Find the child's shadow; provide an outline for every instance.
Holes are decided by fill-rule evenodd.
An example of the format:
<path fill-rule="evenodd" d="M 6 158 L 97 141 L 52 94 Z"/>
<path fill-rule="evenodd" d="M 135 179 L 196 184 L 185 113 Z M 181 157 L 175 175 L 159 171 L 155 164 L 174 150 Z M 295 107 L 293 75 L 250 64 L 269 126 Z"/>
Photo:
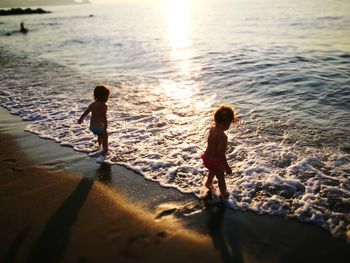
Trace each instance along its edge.
<path fill-rule="evenodd" d="M 108 185 L 112 183 L 112 176 L 111 165 L 104 163 L 102 163 L 99 168 L 98 168 L 96 172 L 97 178 L 97 180 L 103 183 L 104 184 Z"/>
<path fill-rule="evenodd" d="M 64 255 L 65 250 L 69 242 L 72 230 L 73 227 L 78 217 L 78 215 L 86 200 L 94 183 L 92 179 L 82 177 L 80 182 L 72 193 L 63 201 L 61 205 L 53 214 L 49 219 L 44 228 L 34 243 L 29 255 L 27 262 L 60 262 Z M 10 263 L 13 257 L 13 256 L 7 259 Z"/>
<path fill-rule="evenodd" d="M 232 221 L 225 220 L 225 213 L 226 209 L 224 203 L 212 204 L 205 202 L 205 206 L 209 217 L 208 228 L 209 233 L 213 240 L 214 246 L 221 252 L 222 262 L 240 263 L 243 262 L 240 245 L 238 239 L 238 234 Z"/>

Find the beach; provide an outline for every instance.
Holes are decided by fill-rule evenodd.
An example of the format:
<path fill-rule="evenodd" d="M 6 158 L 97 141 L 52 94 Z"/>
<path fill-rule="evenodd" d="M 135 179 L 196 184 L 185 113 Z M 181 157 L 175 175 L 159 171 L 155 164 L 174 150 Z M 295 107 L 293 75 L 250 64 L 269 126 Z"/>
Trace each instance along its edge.
<path fill-rule="evenodd" d="M 349 1 L 319 0 L 281 1 L 277 0 L 163 1 L 117 1 L 87 5 L 50 6 L 48 13 L 0 17 L 0 262 L 279 262 L 283 263 L 306 262 L 350 262 L 350 68 Z M 223 202 L 207 194 L 202 184 L 209 172 L 200 158 L 207 148 L 209 131 L 214 124 L 213 111 L 221 105 L 232 106 L 240 121 L 225 131 L 228 140 L 225 155 L 232 174 L 225 175 L 229 198 Z M 109 89 L 106 118 L 108 125 L 108 153 L 102 165 L 88 155 L 96 150 L 96 137 L 90 130 L 90 116 L 81 124 L 77 120 L 94 100 L 94 88 L 102 84 Z"/>
<path fill-rule="evenodd" d="M 116 262 L 172 262 L 185 261 L 190 257 L 202 258 L 204 262 L 214 262 L 219 259 L 219 254 L 214 248 L 209 237 L 184 228 L 174 219 L 155 220 L 154 215 L 148 211 L 140 208 L 104 184 L 90 178 L 79 176 L 75 176 L 66 171 L 53 171 L 36 163 L 32 159 L 21 152 L 13 137 L 7 134 L 1 133 L 1 148 L 6 150 L 1 151 L 1 200 L 0 204 L 1 218 L 1 262 Z M 171 256 L 175 250 L 177 256 Z"/>
<path fill-rule="evenodd" d="M 111 174 L 102 180 L 127 184 L 119 189 L 140 204 L 145 203 L 142 178 L 156 182 L 162 187 L 171 187 L 190 196 L 200 196 L 203 178 L 207 172 L 201 161 L 212 120 L 212 111 L 223 103 L 234 106 L 241 121 L 227 131 L 228 140 L 227 159 L 234 174 L 225 178 L 230 194 L 229 205 L 232 209 L 295 219 L 315 224 L 337 237 L 349 240 L 350 216 L 350 149 L 349 86 L 350 56 L 348 27 L 350 3 L 332 0 L 320 4 L 317 0 L 296 2 L 264 1 L 194 1 L 159 1 L 158 5 L 151 1 L 123 3 L 52 7 L 49 14 L 24 16 L 28 34 L 22 34 L 17 30 L 21 22 L 16 16 L 1 17 L 0 78 L 0 106 L 29 123 L 24 128 L 40 138 L 51 139 L 64 148 L 65 155 L 50 144 L 45 144 L 49 149 L 36 147 L 43 142 L 39 140 L 23 149 L 34 148 L 28 155 L 39 157 L 44 164 L 58 159 L 53 166 L 59 170 L 72 165 L 80 173 L 94 177 L 96 172 Z M 109 153 L 106 157 L 107 167 L 90 166 L 84 155 L 72 155 L 68 149 L 83 153 L 91 152 L 95 148 L 96 139 L 88 128 L 88 120 L 81 125 L 76 122 L 80 115 L 93 100 L 93 89 L 98 85 L 109 86 L 108 113 Z M 147 184 L 152 190 L 146 199 L 149 204 L 153 202 L 151 197 L 159 194 L 156 184 Z M 162 197 L 174 201 L 175 191 L 170 191 Z M 121 172 L 130 174 L 127 178 L 113 175 Z M 126 167 L 142 177 L 134 175 L 120 166 Z M 322 15 L 317 11 L 321 8 L 328 11 Z M 281 10 L 288 10 L 287 18 Z M 134 180 L 139 182 L 136 190 Z"/>
<path fill-rule="evenodd" d="M 287 220 L 280 217 L 255 214 L 251 212 L 234 211 L 221 206 L 204 204 L 192 195 L 182 194 L 176 190 L 162 187 L 122 167 L 114 167 L 110 169 L 98 167 L 94 160 L 86 155 L 74 152 L 70 148 L 62 147 L 52 141 L 42 139 L 22 130 L 27 123 L 1 109 L 0 144 L 2 150 L 0 155 L 1 175 L 0 223 L 1 233 L 1 262 L 190 262 L 348 262 L 350 258 L 349 244 L 333 237 L 329 233 L 314 225 L 301 223 L 295 220 Z M 138 198 L 142 194 L 143 199 Z"/>

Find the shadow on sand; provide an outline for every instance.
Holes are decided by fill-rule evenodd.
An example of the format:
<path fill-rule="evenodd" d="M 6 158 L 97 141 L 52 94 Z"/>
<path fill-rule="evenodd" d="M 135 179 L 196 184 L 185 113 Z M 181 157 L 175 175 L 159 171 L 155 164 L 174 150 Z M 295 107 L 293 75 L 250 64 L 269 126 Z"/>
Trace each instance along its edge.
<path fill-rule="evenodd" d="M 222 204 L 216 206 L 207 206 L 207 211 L 209 215 L 209 222 L 208 229 L 211 236 L 213 240 L 214 246 L 221 252 L 222 262 L 242 263 L 243 261 L 239 244 L 237 236 L 237 233 L 235 233 L 234 225 L 231 225 L 228 229 L 228 224 L 224 224 L 224 218 L 226 207 Z"/>
<path fill-rule="evenodd" d="M 97 170 L 96 173 L 97 180 L 106 185 L 111 185 L 112 183 L 112 174 L 111 165 L 104 163 L 103 162 Z"/>
<path fill-rule="evenodd" d="M 112 183 L 111 170 L 111 166 L 107 164 L 101 164 L 92 177 L 82 177 L 76 188 L 67 199 L 63 201 L 62 205 L 58 209 L 51 217 L 48 221 L 45 227 L 33 245 L 26 262 L 61 262 L 64 254 L 65 249 L 69 241 L 71 233 L 71 229 L 76 220 L 80 210 L 84 204 L 92 188 L 95 179 L 107 185 Z M 26 238 L 30 230 L 30 226 L 27 226 L 20 232 L 7 253 L 5 257 L 5 262 L 15 262 L 18 251 L 25 238 Z"/>
<path fill-rule="evenodd" d="M 56 212 L 52 215 L 44 229 L 34 244 L 27 260 L 27 262 L 61 262 L 64 252 L 69 240 L 71 232 L 71 228 L 74 224 L 77 218 L 79 212 L 87 198 L 93 184 L 94 180 L 83 177 L 74 191 L 62 204 Z"/>
<path fill-rule="evenodd" d="M 208 218 L 206 226 L 215 247 L 219 251 L 221 255 L 222 262 L 240 263 L 247 262 L 251 262 L 308 263 L 349 262 L 350 254 L 349 246 L 344 241 L 334 238 L 327 232 L 317 226 L 303 223 L 293 220 L 287 220 L 281 217 L 265 215 L 257 215 L 252 212 L 237 211 L 226 207 L 224 203 L 211 204 L 210 202 L 204 201 L 205 212 Z"/>
<path fill-rule="evenodd" d="M 226 221 L 225 216 L 226 208 L 224 203 L 212 204 L 205 201 L 203 203 L 206 211 L 208 215 L 208 231 L 212 238 L 215 248 L 220 251 L 222 262 L 239 263 L 243 263 L 240 245 L 239 246 L 238 234 L 235 228 L 235 224 L 230 223 Z"/>

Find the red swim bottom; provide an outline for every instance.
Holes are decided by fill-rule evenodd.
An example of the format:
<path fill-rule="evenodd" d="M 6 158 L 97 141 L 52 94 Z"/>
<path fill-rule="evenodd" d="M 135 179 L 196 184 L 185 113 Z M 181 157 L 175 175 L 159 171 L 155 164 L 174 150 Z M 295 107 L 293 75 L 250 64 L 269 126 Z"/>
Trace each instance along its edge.
<path fill-rule="evenodd" d="M 224 167 L 223 166 L 221 162 L 217 160 L 211 160 L 209 159 L 203 154 L 201 157 L 202 160 L 204 165 L 207 169 L 212 170 L 220 168 Z"/>

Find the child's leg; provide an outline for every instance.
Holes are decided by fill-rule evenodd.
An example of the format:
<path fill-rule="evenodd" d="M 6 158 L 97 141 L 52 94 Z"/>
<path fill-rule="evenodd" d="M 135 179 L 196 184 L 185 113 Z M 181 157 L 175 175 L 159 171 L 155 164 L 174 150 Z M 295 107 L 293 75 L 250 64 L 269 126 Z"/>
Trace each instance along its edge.
<path fill-rule="evenodd" d="M 221 196 L 225 198 L 229 197 L 228 196 L 226 184 L 224 174 L 224 170 L 220 169 L 217 169 L 215 172 L 217 178 Z"/>
<path fill-rule="evenodd" d="M 103 142 L 102 138 L 102 135 L 99 135 L 97 138 L 98 143 L 99 147 L 102 145 L 102 140 Z"/>
<path fill-rule="evenodd" d="M 107 154 L 108 150 L 108 136 L 107 131 L 103 131 L 105 132 L 101 135 L 102 144 L 103 148 L 103 152 L 102 150 L 101 154 Z"/>
<path fill-rule="evenodd" d="M 211 190 L 213 185 L 212 184 L 213 179 L 215 175 L 215 172 L 211 170 L 209 170 L 209 171 L 206 182 L 205 181 L 205 186 L 210 190 Z"/>

